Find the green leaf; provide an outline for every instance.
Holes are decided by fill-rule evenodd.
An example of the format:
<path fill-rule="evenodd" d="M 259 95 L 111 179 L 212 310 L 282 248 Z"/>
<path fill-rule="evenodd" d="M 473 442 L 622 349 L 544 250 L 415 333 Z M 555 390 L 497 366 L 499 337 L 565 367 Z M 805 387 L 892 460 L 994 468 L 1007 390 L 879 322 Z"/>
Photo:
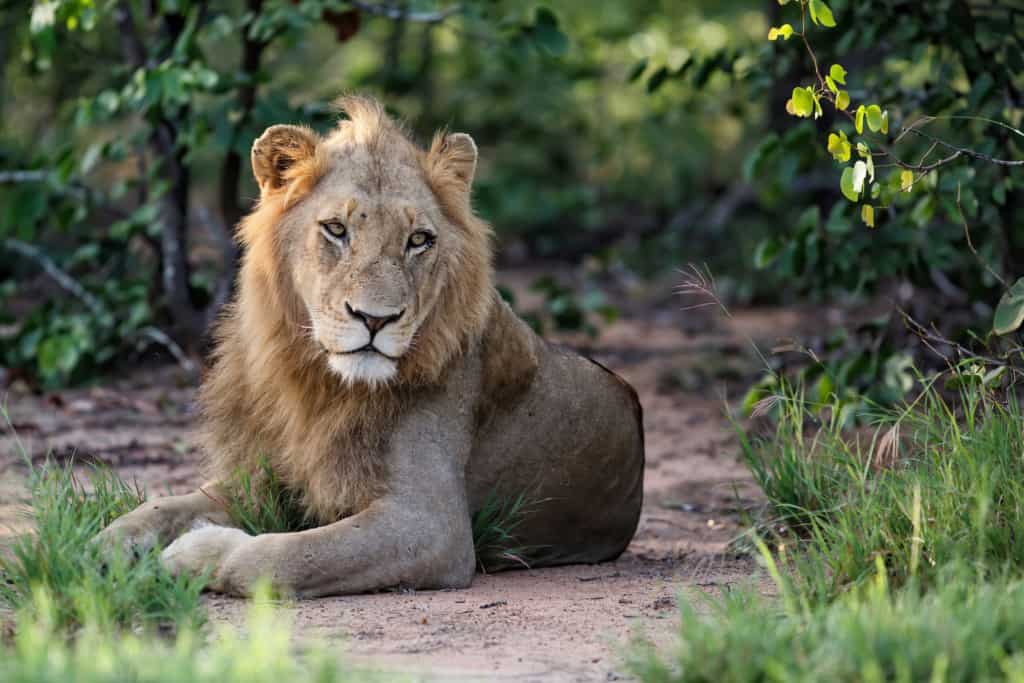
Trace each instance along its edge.
<path fill-rule="evenodd" d="M 863 128 L 864 120 L 866 112 L 864 105 L 860 105 L 857 110 L 855 116 L 855 128 L 858 134 L 863 134 Z"/>
<path fill-rule="evenodd" d="M 813 22 L 818 25 L 831 28 L 837 26 L 830 8 L 821 0 L 810 0 L 809 5 L 810 14 Z"/>
<path fill-rule="evenodd" d="M 850 202 L 857 202 L 859 198 L 859 192 L 854 189 L 854 168 L 849 166 L 844 169 L 841 178 L 840 187 L 842 193 Z"/>
<path fill-rule="evenodd" d="M 827 149 L 832 155 L 835 160 L 844 163 L 849 161 L 851 157 L 851 146 L 844 132 L 840 131 L 838 134 L 832 132 L 828 138 L 828 142 Z"/>
<path fill-rule="evenodd" d="M 868 166 L 866 162 L 862 161 L 857 161 L 853 167 L 853 174 L 852 178 L 854 191 L 859 195 L 862 191 L 864 187 L 865 181 L 868 176 Z"/>
<path fill-rule="evenodd" d="M 569 45 L 568 37 L 559 29 L 559 22 L 553 11 L 546 7 L 541 6 L 537 8 L 535 15 L 535 21 L 531 34 L 537 45 L 550 56 L 557 57 L 563 56 L 567 53 Z"/>
<path fill-rule="evenodd" d="M 875 227 L 875 222 L 874 207 L 869 204 L 862 205 L 861 214 L 861 219 L 868 227 L 873 228 Z"/>
<path fill-rule="evenodd" d="M 908 193 L 912 190 L 914 182 L 914 175 L 912 171 L 908 170 L 903 170 L 900 174 L 900 186 L 901 190 Z"/>
<path fill-rule="evenodd" d="M 768 38 L 769 40 L 774 41 L 781 37 L 785 40 L 787 40 L 793 35 L 794 31 L 793 27 L 790 24 L 786 23 L 778 27 L 771 27 L 769 31 Z"/>
<path fill-rule="evenodd" d="M 1017 280 L 1001 298 L 996 308 L 993 323 L 993 332 L 998 335 L 1006 335 L 1019 329 L 1024 320 L 1024 277 Z"/>
<path fill-rule="evenodd" d="M 795 87 L 792 92 L 791 98 L 793 113 L 797 116 L 805 118 L 809 117 L 814 113 L 815 109 L 814 97 L 810 88 Z"/>
<path fill-rule="evenodd" d="M 780 253 L 782 246 L 779 241 L 772 238 L 768 238 L 760 242 L 755 249 L 754 256 L 754 264 L 757 269 L 761 270 L 766 268 L 774 262 Z"/>
<path fill-rule="evenodd" d="M 849 107 L 850 103 L 850 97 L 848 92 L 844 90 L 840 90 L 836 97 L 836 102 L 835 102 L 837 110 L 844 111 Z"/>
<path fill-rule="evenodd" d="M 877 104 L 873 104 L 867 107 L 866 114 L 867 123 L 869 128 L 872 132 L 879 132 L 883 126 L 882 110 Z"/>
<path fill-rule="evenodd" d="M 829 73 L 829 77 L 838 84 L 847 85 L 845 80 L 847 72 L 840 64 L 833 64 L 830 68 Z"/>
<path fill-rule="evenodd" d="M 827 87 L 834 95 L 838 95 L 838 88 L 834 80 L 829 76 L 825 76 L 825 82 Z"/>
<path fill-rule="evenodd" d="M 627 80 L 631 83 L 637 80 L 641 76 L 648 66 L 649 60 L 645 57 L 638 62 L 631 70 Z"/>
<path fill-rule="evenodd" d="M 668 67 L 662 66 L 653 73 L 649 78 L 646 85 L 646 89 L 648 93 L 653 93 L 658 90 L 668 77 Z"/>

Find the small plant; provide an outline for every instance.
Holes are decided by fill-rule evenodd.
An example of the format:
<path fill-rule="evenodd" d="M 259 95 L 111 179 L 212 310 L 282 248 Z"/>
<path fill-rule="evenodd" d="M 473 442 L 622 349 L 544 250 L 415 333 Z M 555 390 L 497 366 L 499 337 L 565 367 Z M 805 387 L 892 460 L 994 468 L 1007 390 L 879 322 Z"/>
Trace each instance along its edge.
<path fill-rule="evenodd" d="M 224 498 L 214 498 L 222 504 L 234 523 L 248 534 L 281 533 L 300 531 L 312 528 L 316 525 L 302 505 L 300 495 L 286 486 L 277 475 L 266 455 L 257 458 L 256 473 L 239 468 L 228 488 L 228 495 Z"/>
<path fill-rule="evenodd" d="M 33 533 L 17 539 L 8 555 L 0 556 L 0 605 L 12 610 L 35 615 L 40 591 L 47 593 L 47 622 L 53 629 L 70 630 L 88 623 L 110 629 L 127 628 L 194 627 L 204 620 L 198 601 L 205 579 L 173 576 L 161 566 L 158 548 L 133 558 L 115 548 L 101 547 L 92 542 L 93 536 L 113 520 L 144 502 L 146 494 L 105 467 L 92 465 L 87 482 L 76 476 L 71 463 L 60 465 L 49 462 L 40 467 L 33 467 L 30 474 Z"/>
<path fill-rule="evenodd" d="M 481 508 L 473 515 L 472 522 L 473 542 L 479 570 L 485 572 L 517 565 L 529 568 L 529 555 L 537 547 L 522 545 L 516 535 L 516 531 L 532 508 L 544 501 L 531 501 L 523 494 L 508 498 L 501 498 L 493 490 L 485 500 Z"/>

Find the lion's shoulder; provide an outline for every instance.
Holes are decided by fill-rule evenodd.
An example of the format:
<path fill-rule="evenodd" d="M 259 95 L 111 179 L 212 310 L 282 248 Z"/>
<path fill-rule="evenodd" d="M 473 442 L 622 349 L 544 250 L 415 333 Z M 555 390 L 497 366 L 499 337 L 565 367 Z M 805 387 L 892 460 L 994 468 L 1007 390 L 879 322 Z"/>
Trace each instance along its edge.
<path fill-rule="evenodd" d="M 495 293 L 495 300 L 479 343 L 481 376 L 480 380 L 480 397 L 477 413 L 477 424 L 484 424 L 496 409 L 513 401 L 527 390 L 533 382 L 539 368 L 539 339 L 528 325 L 515 314 L 506 302 Z"/>

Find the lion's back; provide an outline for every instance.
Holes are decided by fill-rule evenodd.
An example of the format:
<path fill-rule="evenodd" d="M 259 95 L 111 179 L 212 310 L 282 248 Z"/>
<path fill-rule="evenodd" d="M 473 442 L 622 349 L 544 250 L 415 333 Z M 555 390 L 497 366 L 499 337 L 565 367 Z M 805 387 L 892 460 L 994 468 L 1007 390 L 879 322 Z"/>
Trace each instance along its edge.
<path fill-rule="evenodd" d="M 518 531 L 521 543 L 536 547 L 533 565 L 602 561 L 618 556 L 633 536 L 639 517 L 643 491 L 644 450 L 641 406 L 632 387 L 617 375 L 592 360 L 541 341 L 524 325 L 503 331 L 506 339 L 512 334 L 530 334 L 530 347 L 536 364 L 525 387 L 500 399 L 481 423 L 467 473 L 471 509 L 476 509 L 491 495 L 514 497 L 522 494 L 536 503 Z"/>

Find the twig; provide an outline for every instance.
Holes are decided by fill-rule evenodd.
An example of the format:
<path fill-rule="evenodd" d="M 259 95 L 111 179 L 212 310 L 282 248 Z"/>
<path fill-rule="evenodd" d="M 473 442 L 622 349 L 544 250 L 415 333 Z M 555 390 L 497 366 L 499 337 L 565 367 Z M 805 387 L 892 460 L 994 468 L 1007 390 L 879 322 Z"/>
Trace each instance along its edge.
<path fill-rule="evenodd" d="M 9 238 L 3 241 L 4 248 L 19 254 L 36 262 L 50 278 L 65 290 L 83 302 L 94 315 L 102 315 L 108 311 L 100 300 L 88 291 L 76 280 L 40 250 L 34 246 L 16 239 Z"/>
<path fill-rule="evenodd" d="M 22 183 L 41 182 L 45 180 L 47 176 L 47 172 L 40 170 L 14 170 L 10 171 L 0 171 L 0 184 L 11 183 Z"/>
<path fill-rule="evenodd" d="M 355 8 L 373 15 L 395 20 L 402 20 L 416 23 L 437 24 L 462 11 L 462 5 L 455 5 L 436 12 L 408 12 L 403 6 L 381 3 L 372 3 L 359 0 L 349 0 L 348 4 Z"/>
<path fill-rule="evenodd" d="M 907 133 L 912 133 L 936 144 L 944 147 L 954 152 L 950 159 L 955 158 L 960 155 L 964 155 L 993 164 L 1010 167 L 1015 167 L 1024 166 L 1024 160 L 1012 160 L 996 158 L 981 152 L 968 148 L 957 146 L 929 134 L 914 127 L 910 127 L 901 132 L 901 136 Z"/>
<path fill-rule="evenodd" d="M 195 364 L 178 344 L 163 331 L 150 325 L 139 330 L 137 334 L 141 337 L 146 338 L 164 347 L 175 359 L 182 368 L 189 373 L 194 372 L 196 368 Z"/>
<path fill-rule="evenodd" d="M 982 258 L 976 249 L 972 241 L 969 226 L 962 208 L 961 201 L 961 185 L 958 181 L 956 199 L 956 204 L 961 222 L 963 226 L 966 240 L 969 249 L 976 259 L 990 275 L 991 275 L 1001 284 L 1004 289 L 1008 289 L 1008 284 L 1001 275 L 994 270 L 987 261 Z"/>
<path fill-rule="evenodd" d="M 956 342 L 944 336 L 935 329 L 926 327 L 917 321 L 901 308 L 897 307 L 896 309 L 909 329 L 921 340 L 924 345 L 949 364 L 950 360 L 948 356 L 942 353 L 935 348 L 934 344 L 947 346 L 955 352 L 960 358 L 976 360 L 995 367 L 1002 367 L 1019 376 L 1024 376 L 1024 370 L 1003 359 L 995 358 L 979 354 Z"/>

